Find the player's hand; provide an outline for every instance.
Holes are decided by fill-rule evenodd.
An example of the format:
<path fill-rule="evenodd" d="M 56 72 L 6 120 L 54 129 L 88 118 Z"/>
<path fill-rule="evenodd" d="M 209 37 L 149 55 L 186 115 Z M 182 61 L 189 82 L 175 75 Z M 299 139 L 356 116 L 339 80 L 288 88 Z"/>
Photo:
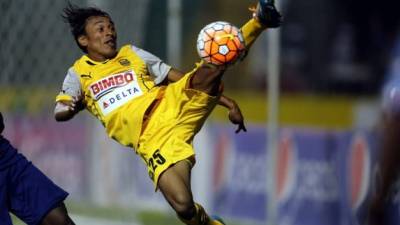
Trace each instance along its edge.
<path fill-rule="evenodd" d="M 84 109 L 84 104 L 82 100 L 80 98 L 72 97 L 72 100 L 61 100 L 57 102 L 54 110 L 54 114 L 56 121 L 66 121 L 74 117 L 74 115 L 78 113 L 80 110 Z"/>
<path fill-rule="evenodd" d="M 73 96 L 72 95 L 72 100 L 68 101 L 59 101 L 63 106 L 63 110 L 66 111 L 73 112 L 71 113 L 76 113 L 84 109 L 84 106 L 81 99 L 77 97 Z"/>
<path fill-rule="evenodd" d="M 244 124 L 244 118 L 238 105 L 234 102 L 233 105 L 233 107 L 231 107 L 228 114 L 229 118 L 230 121 L 234 124 L 238 125 L 238 127 L 235 132 L 235 133 L 239 133 L 242 129 L 245 133 L 247 130 Z"/>

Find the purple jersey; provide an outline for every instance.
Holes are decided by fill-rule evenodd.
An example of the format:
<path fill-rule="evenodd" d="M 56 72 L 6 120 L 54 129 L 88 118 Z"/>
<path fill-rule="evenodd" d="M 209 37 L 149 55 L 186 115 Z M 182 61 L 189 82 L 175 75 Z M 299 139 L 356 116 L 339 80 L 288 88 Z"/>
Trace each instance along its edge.
<path fill-rule="evenodd" d="M 21 154 L 4 138 L 0 134 L 0 222 L 1 225 L 12 225 L 9 213 L 11 212 L 28 225 L 36 225 L 40 224 L 44 216 L 52 209 L 56 208 L 67 197 L 68 193 L 61 189 Z"/>
<path fill-rule="evenodd" d="M 12 147 L 12 146 L 7 139 L 3 138 L 0 134 L 0 171 L 5 169 L 13 164 L 19 160 L 23 157 L 21 154 L 16 154 L 18 153 L 16 149 Z"/>

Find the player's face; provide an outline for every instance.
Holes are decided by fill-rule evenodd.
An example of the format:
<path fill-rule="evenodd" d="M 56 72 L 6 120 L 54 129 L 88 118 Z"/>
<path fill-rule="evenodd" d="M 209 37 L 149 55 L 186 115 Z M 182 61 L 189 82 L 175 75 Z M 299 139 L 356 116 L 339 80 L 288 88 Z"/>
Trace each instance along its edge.
<path fill-rule="evenodd" d="M 114 23 L 108 17 L 98 16 L 94 16 L 87 19 L 85 30 L 86 34 L 81 36 L 78 40 L 80 44 L 86 47 L 88 54 L 90 58 L 96 61 L 103 61 L 107 59 L 113 58 L 117 53 L 117 35 L 115 30 Z"/>

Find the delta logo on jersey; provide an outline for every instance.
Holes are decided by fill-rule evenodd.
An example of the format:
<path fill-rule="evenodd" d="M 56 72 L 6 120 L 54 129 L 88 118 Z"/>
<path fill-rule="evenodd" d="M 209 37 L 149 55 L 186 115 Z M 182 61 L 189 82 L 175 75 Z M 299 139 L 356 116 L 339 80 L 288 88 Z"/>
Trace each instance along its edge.
<path fill-rule="evenodd" d="M 276 193 L 278 201 L 279 202 L 283 203 L 289 198 L 293 191 L 295 186 L 296 176 L 295 176 L 297 169 L 297 153 L 296 149 L 295 142 L 292 135 L 288 133 L 283 134 L 279 142 L 279 148 L 277 157 L 276 174 Z"/>
<path fill-rule="evenodd" d="M 363 202 L 367 196 L 369 180 L 370 168 L 370 153 L 367 140 L 364 136 L 358 134 L 353 137 L 350 147 L 350 158 L 348 162 L 348 166 L 350 174 L 349 179 L 350 177 L 349 184 L 350 202 L 352 210 L 357 210 Z"/>
<path fill-rule="evenodd" d="M 123 105 L 130 100 L 135 98 L 143 94 L 143 92 L 140 87 L 137 81 L 137 75 L 132 70 L 117 74 L 110 75 L 104 78 L 95 82 L 88 87 L 90 91 L 94 101 L 96 101 L 103 114 L 106 115 Z"/>

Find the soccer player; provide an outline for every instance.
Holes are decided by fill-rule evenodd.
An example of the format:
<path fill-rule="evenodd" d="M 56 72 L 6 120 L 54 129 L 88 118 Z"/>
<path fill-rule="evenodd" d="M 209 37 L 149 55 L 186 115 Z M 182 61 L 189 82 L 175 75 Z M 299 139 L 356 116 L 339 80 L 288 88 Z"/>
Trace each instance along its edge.
<path fill-rule="evenodd" d="M 54 112 L 56 121 L 67 121 L 84 108 L 100 120 L 109 136 L 123 145 L 132 147 L 147 165 L 149 177 L 153 182 L 156 190 L 160 190 L 183 223 L 191 225 L 206 224 L 224 224 L 220 221 L 210 218 L 200 204 L 194 202 L 190 182 L 191 170 L 195 163 L 195 155 L 192 144 L 194 136 L 201 128 L 204 122 L 217 103 L 229 109 L 229 120 L 238 126 L 236 132 L 246 131 L 242 114 L 235 101 L 223 95 L 221 81 L 226 66 L 215 66 L 201 61 L 195 69 L 187 73 L 183 73 L 171 67 L 152 54 L 133 45 L 125 45 L 117 51 L 117 34 L 112 20 L 109 14 L 97 8 L 82 8 L 69 4 L 64 10 L 63 17 L 69 24 L 77 45 L 85 53 L 68 71 L 63 84 L 62 90 L 56 98 L 56 104 Z M 258 36 L 267 28 L 279 27 L 281 23 L 281 15 L 275 8 L 273 0 L 260 0 L 253 12 L 253 17 L 241 29 L 248 49 Z"/>
<path fill-rule="evenodd" d="M 7 139 L 1 135 L 5 127 L 2 115 L 0 111 L 0 225 L 11 225 L 10 212 L 29 225 L 74 225 L 73 221 L 69 217 L 65 206 L 63 202 L 68 194 L 56 185 L 12 146 Z"/>

